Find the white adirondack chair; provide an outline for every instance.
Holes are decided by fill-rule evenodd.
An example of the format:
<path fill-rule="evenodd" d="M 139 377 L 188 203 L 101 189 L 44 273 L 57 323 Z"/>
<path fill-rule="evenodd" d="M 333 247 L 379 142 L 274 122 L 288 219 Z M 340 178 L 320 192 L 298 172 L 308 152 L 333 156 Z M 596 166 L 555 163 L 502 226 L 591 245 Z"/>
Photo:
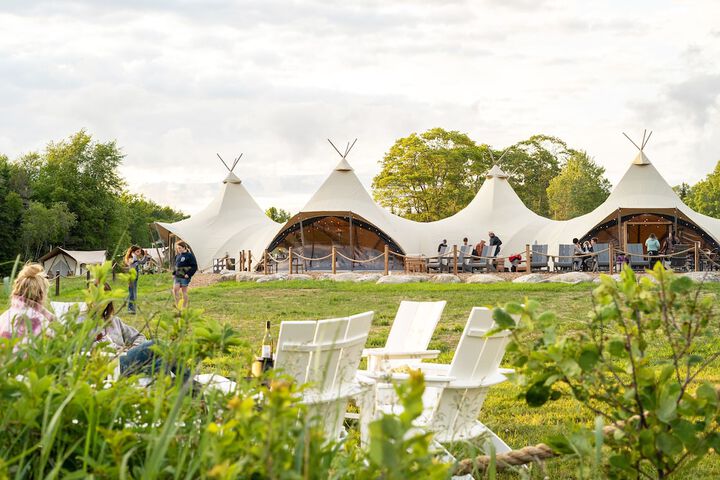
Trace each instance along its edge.
<path fill-rule="evenodd" d="M 299 384 L 308 384 L 303 393 L 303 402 L 307 405 L 310 419 L 322 423 L 328 437 L 337 438 L 343 433 L 342 426 L 349 398 L 357 398 L 362 412 L 370 413 L 372 409 L 369 386 L 355 379 L 362 352 L 368 336 L 374 312 L 367 312 L 346 318 L 315 321 L 282 322 L 279 336 L 275 368 L 291 376 Z M 370 415 L 361 417 L 361 430 L 366 428 Z"/>
<path fill-rule="evenodd" d="M 50 303 L 53 311 L 57 319 L 63 322 L 71 309 L 77 307 L 77 312 L 80 313 L 87 311 L 87 304 L 83 302 L 62 302 L 52 301 Z"/>
<path fill-rule="evenodd" d="M 322 424 L 328 438 L 338 438 L 344 431 L 342 427 L 349 398 L 356 398 L 361 412 L 360 421 L 361 431 L 366 435 L 373 408 L 372 387 L 370 383 L 355 379 L 362 352 L 368 336 L 374 312 L 367 312 L 349 317 L 316 321 L 290 321 L 281 323 L 274 368 L 294 379 L 297 384 L 306 386 L 303 392 L 302 402 L 308 407 L 309 420 Z M 198 382 L 226 392 L 235 391 L 235 382 L 215 374 L 205 374 L 194 377 Z"/>
<path fill-rule="evenodd" d="M 429 342 L 446 305 L 446 301 L 428 302 L 401 301 L 400 306 L 397 312 L 384 347 L 367 349 L 363 350 L 363 356 L 368 358 L 367 374 L 388 370 L 406 365 L 415 369 L 422 359 L 438 357 L 439 350 L 426 350 Z"/>
<path fill-rule="evenodd" d="M 492 312 L 487 308 L 473 307 L 451 364 L 447 365 L 424 363 L 418 365 L 425 375 L 426 392 L 423 398 L 424 411 L 417 422 L 417 426 L 434 432 L 436 442 L 447 443 L 485 436 L 493 443 L 497 454 L 510 451 L 510 447 L 493 432 L 477 419 L 489 388 L 506 380 L 505 374 L 512 371 L 499 368 L 510 334 L 507 330 L 488 337 L 486 333 L 493 328 Z M 399 413 L 397 404 L 393 402 L 375 405 L 379 411 L 388 413 L 392 412 Z M 394 380 L 403 380 L 408 375 L 392 374 Z M 378 401 L 383 401 L 387 396 L 378 396 Z"/>

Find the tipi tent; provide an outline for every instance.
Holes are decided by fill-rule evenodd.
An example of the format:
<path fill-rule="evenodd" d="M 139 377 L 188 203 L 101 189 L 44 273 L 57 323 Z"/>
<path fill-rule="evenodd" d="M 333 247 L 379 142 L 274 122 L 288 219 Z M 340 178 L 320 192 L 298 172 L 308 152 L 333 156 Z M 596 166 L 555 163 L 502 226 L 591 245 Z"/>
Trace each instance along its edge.
<path fill-rule="evenodd" d="M 56 247 L 39 259 L 45 271 L 50 275 L 55 275 L 58 271 L 61 276 L 83 275 L 87 271 L 87 267 L 91 265 L 96 265 L 104 263 L 106 259 L 106 251 L 78 251 L 66 250 L 60 247 Z"/>
<path fill-rule="evenodd" d="M 237 163 L 238 158 L 225 179 L 219 195 L 203 210 L 190 218 L 174 223 L 157 222 L 155 226 L 166 245 L 173 245 L 175 240 L 183 240 L 189 244 L 195 255 L 201 270 L 211 267 L 213 259 L 223 257 L 227 253 L 232 257 L 242 250 L 251 250 L 253 258 L 260 259 L 264 250 L 280 226 L 269 218 L 246 190 L 241 181 L 232 171 Z"/>

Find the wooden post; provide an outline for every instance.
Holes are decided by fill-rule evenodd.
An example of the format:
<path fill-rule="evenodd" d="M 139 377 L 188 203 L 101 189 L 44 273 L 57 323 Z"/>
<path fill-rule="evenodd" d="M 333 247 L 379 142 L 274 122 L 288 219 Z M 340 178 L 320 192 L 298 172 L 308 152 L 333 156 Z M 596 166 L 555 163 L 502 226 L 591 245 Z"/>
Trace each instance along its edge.
<path fill-rule="evenodd" d="M 331 252 L 331 266 L 332 274 L 336 274 L 336 248 L 333 244 Z"/>
<path fill-rule="evenodd" d="M 289 247 L 288 250 L 288 270 L 289 274 L 292 274 L 292 247 Z"/>
<path fill-rule="evenodd" d="M 59 296 L 60 292 L 60 271 L 58 270 L 56 270 L 55 285 L 55 296 Z"/>
<path fill-rule="evenodd" d="M 384 275 L 388 275 L 389 273 L 389 246 L 385 243 L 384 250 Z"/>
<path fill-rule="evenodd" d="M 86 270 L 86 281 L 89 285 L 91 274 L 90 270 Z"/>
<path fill-rule="evenodd" d="M 610 275 L 614 274 L 615 264 L 614 245 L 613 241 L 609 242 L 609 273 Z"/>
<path fill-rule="evenodd" d="M 248 272 L 252 272 L 252 251 L 250 250 L 248 250 Z"/>
<path fill-rule="evenodd" d="M 531 249 L 529 244 L 526 244 L 525 248 L 526 268 L 525 272 L 530 273 L 531 271 L 531 258 L 532 254 L 531 253 Z"/>
<path fill-rule="evenodd" d="M 241 257 L 241 253 L 242 252 L 238 251 L 235 263 L 235 271 L 240 272 L 242 269 L 241 262 L 240 264 Z"/>
<path fill-rule="evenodd" d="M 267 266 L 268 254 L 267 250 L 264 250 L 263 255 L 263 272 L 266 276 L 267 274 Z"/>
<path fill-rule="evenodd" d="M 696 272 L 699 271 L 699 242 L 694 242 L 694 269 Z"/>
<path fill-rule="evenodd" d="M 458 273 L 458 256 L 457 245 L 453 245 L 453 266 L 454 274 L 457 275 Z"/>

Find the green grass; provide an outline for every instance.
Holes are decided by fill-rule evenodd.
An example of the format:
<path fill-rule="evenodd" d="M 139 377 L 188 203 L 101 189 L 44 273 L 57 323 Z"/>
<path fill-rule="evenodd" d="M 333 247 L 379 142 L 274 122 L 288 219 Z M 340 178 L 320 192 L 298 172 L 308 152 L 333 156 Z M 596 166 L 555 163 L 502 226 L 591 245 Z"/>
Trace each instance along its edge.
<path fill-rule="evenodd" d="M 591 285 L 537 284 L 517 284 L 505 283 L 486 285 L 458 284 L 442 285 L 423 283 L 399 285 L 386 285 L 343 283 L 328 281 L 287 281 L 258 284 L 229 282 L 190 290 L 191 306 L 203 309 L 208 316 L 227 322 L 242 331 L 248 346 L 238 349 L 233 356 L 213 360 L 212 367 L 226 373 L 245 370 L 250 354 L 259 347 L 266 319 L 270 320 L 275 338 L 281 321 L 332 318 L 373 310 L 375 315 L 367 346 L 383 346 L 400 300 L 447 300 L 447 306 L 429 347 L 441 350 L 440 362 L 450 362 L 471 307 L 492 305 L 529 298 L 539 301 L 544 309 L 555 311 L 562 330 L 582 328 L 591 305 Z M 481 419 L 510 445 L 517 448 L 542 442 L 550 435 L 567 433 L 578 424 L 592 424 L 592 416 L 579 403 L 566 399 L 548 404 L 540 408 L 530 408 L 517 398 L 518 390 L 508 382 L 492 389 L 481 412 Z M 129 323 L 141 327 L 148 315 L 170 315 L 172 307 L 171 280 L 168 275 L 146 275 L 140 279 L 139 304 L 141 314 L 136 317 L 120 314 Z M 555 459 L 547 462 L 544 472 L 533 468 L 532 478 L 573 478 L 576 472 L 571 459 Z M 720 478 L 720 462 L 717 454 L 711 454 L 690 472 L 684 472 L 675 478 Z M 51 300 L 82 300 L 83 279 L 63 279 L 61 295 L 57 297 L 51 294 Z M 714 364 L 703 378 L 720 385 L 720 365 Z M 706 289 L 720 294 L 720 286 L 708 285 Z M 517 473 L 504 473 L 499 478 L 518 478 Z M 6 298 L 0 300 L 0 307 L 4 308 L 7 302 Z"/>

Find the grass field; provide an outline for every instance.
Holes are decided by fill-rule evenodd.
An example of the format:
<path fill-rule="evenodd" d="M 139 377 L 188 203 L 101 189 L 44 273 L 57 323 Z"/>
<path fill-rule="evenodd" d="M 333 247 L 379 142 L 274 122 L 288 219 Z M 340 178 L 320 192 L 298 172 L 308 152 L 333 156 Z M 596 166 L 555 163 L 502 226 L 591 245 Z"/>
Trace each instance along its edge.
<path fill-rule="evenodd" d="M 228 322 L 242 332 L 247 344 L 231 356 L 216 359 L 207 367 L 229 373 L 245 371 L 250 354 L 258 348 L 266 320 L 271 320 L 275 337 L 281 321 L 330 318 L 372 310 L 376 313 L 367 346 L 383 346 L 400 300 L 447 300 L 447 306 L 429 347 L 441 350 L 440 362 L 449 363 L 471 308 L 475 306 L 490 306 L 527 297 L 538 300 L 545 309 L 555 311 L 563 329 L 582 329 L 591 305 L 592 285 L 534 284 L 510 284 L 474 285 L 468 284 L 440 285 L 424 283 L 400 285 L 387 285 L 340 283 L 329 281 L 287 281 L 258 284 L 228 282 L 191 290 L 191 306 L 203 309 L 208 316 Z M 530 408 L 517 398 L 518 390 L 508 382 L 491 390 L 481 413 L 482 420 L 510 445 L 517 448 L 542 442 L 549 435 L 567 433 L 577 424 L 592 423 L 592 416 L 579 403 L 569 400 L 556 401 L 540 408 Z M 120 314 L 128 322 L 140 327 L 150 315 L 171 315 L 172 303 L 170 291 L 171 279 L 165 275 L 142 276 L 140 281 L 139 306 L 141 313 L 136 318 Z M 567 458 L 547 461 L 545 473 L 533 468 L 533 478 L 575 478 L 574 463 Z M 720 478 L 720 459 L 717 454 L 711 454 L 690 472 L 684 472 L 676 478 Z M 83 279 L 64 280 L 58 300 L 82 300 Z M 714 364 L 704 378 L 720 385 L 720 365 Z M 500 478 L 518 478 L 516 473 L 505 473 Z M 705 288 L 720 294 L 720 287 L 713 285 Z M 0 300 L 0 306 L 4 308 L 7 300 Z"/>

